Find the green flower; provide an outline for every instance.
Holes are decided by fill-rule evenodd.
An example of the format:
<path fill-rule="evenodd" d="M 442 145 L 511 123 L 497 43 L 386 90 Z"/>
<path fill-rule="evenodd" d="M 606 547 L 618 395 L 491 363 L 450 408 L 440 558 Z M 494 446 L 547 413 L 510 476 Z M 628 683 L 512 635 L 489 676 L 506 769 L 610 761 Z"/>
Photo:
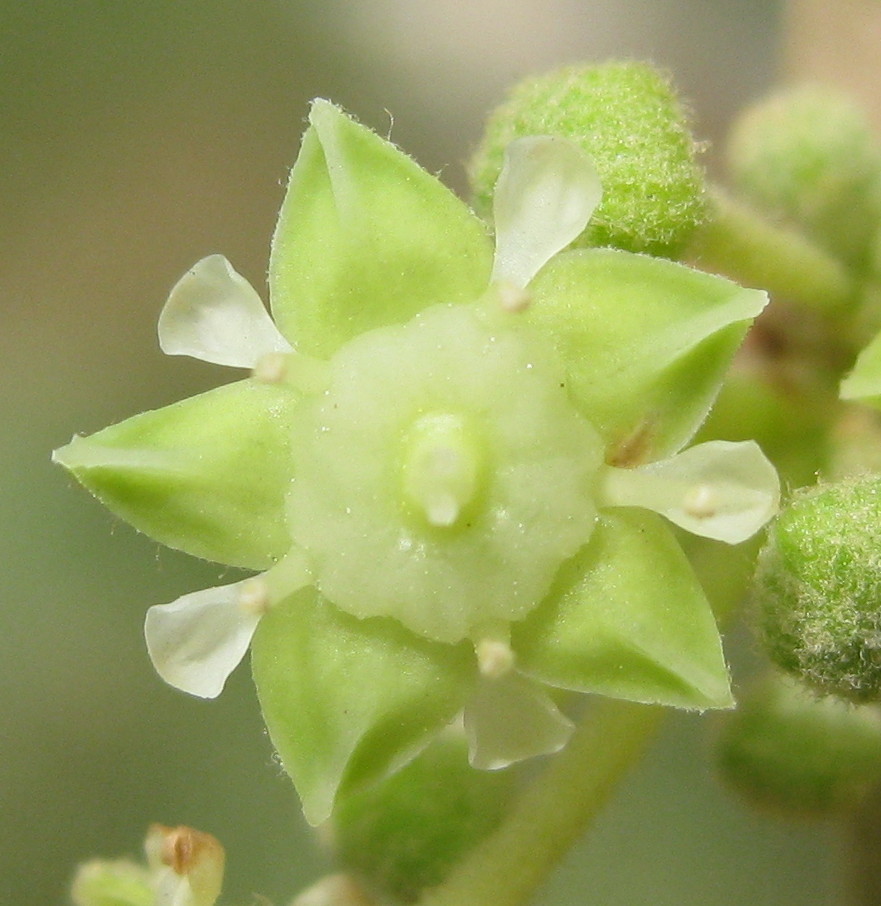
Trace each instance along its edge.
<path fill-rule="evenodd" d="M 694 708 L 729 707 L 731 698 L 718 632 L 698 581 L 659 514 L 690 531 L 735 544 L 758 530 L 777 509 L 778 485 L 774 470 L 754 444 L 713 442 L 679 452 L 705 416 L 732 354 L 766 296 L 667 261 L 614 250 L 562 251 L 582 232 L 602 194 L 593 166 L 577 147 L 561 138 L 527 137 L 510 146 L 494 197 L 495 249 L 481 220 L 404 154 L 324 101 L 316 101 L 275 234 L 269 271 L 273 323 L 256 293 L 220 255 L 203 259 L 175 286 L 159 320 L 163 350 L 254 371 L 251 378 L 73 441 L 55 456 L 113 510 L 158 540 L 200 556 L 261 571 L 260 575 L 149 609 L 146 642 L 157 671 L 171 684 L 201 697 L 215 697 L 248 648 L 269 731 L 314 823 L 327 818 L 338 795 L 404 765 L 462 710 L 474 766 L 495 768 L 564 746 L 572 726 L 548 694 L 549 686 Z"/>

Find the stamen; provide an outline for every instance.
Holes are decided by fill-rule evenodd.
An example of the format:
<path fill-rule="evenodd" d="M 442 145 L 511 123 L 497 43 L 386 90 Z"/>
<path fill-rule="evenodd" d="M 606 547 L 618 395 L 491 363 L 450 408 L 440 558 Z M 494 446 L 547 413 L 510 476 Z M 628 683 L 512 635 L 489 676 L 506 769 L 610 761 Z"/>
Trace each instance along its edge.
<path fill-rule="evenodd" d="M 306 394 L 323 392 L 329 385 L 329 366 L 327 362 L 294 352 L 285 353 L 279 352 L 269 352 L 260 357 L 252 371 L 252 377 L 259 382 L 270 384 L 286 384 Z"/>
<path fill-rule="evenodd" d="M 286 380 L 288 355 L 278 352 L 271 352 L 261 356 L 252 372 L 252 377 L 259 382 L 269 384 L 279 384 Z"/>
<path fill-rule="evenodd" d="M 710 518 L 717 514 L 720 502 L 717 494 L 712 487 L 706 484 L 699 484 L 688 489 L 683 496 L 682 503 L 683 508 L 689 515 L 699 519 Z"/>
<path fill-rule="evenodd" d="M 515 654 L 507 642 L 492 638 L 483 638 L 474 646 L 479 670 L 482 675 L 490 679 L 499 679 L 512 671 L 515 663 Z"/>
<path fill-rule="evenodd" d="M 526 289 L 518 286 L 508 281 L 502 280 L 497 285 L 499 304 L 503 311 L 511 313 L 520 313 L 526 310 L 530 305 L 532 301 L 532 294 Z"/>
<path fill-rule="evenodd" d="M 239 590 L 237 603 L 244 612 L 256 616 L 262 616 L 269 610 L 271 603 L 270 591 L 267 582 L 261 577 L 256 577 L 243 583 Z"/>
<path fill-rule="evenodd" d="M 755 443 L 712 441 L 688 449 L 667 459 L 630 469 L 621 469 L 605 465 L 599 472 L 597 484 L 597 498 L 601 506 L 622 507 L 643 507 L 659 513 L 681 527 L 695 534 L 732 544 L 745 540 L 761 528 L 776 512 L 779 499 L 779 480 L 773 467 Z"/>

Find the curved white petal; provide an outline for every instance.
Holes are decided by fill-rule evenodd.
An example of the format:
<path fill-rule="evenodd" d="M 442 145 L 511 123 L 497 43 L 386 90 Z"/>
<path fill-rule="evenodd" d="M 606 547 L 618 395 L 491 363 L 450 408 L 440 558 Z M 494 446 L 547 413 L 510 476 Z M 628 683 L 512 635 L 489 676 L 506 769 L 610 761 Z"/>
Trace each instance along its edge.
<path fill-rule="evenodd" d="M 694 446 L 670 458 L 632 469 L 605 468 L 602 482 L 602 506 L 640 506 L 659 513 L 686 530 L 698 535 L 733 544 L 746 540 L 775 515 L 779 505 L 780 485 L 776 471 L 755 442 L 737 442 L 713 441 Z"/>
<path fill-rule="evenodd" d="M 214 254 L 200 260 L 175 284 L 159 317 L 158 328 L 160 347 L 168 355 L 186 355 L 208 362 L 235 367 L 253 368 L 264 354 L 275 352 L 291 352 L 291 347 L 277 329 L 256 291 L 231 265 L 223 255 Z"/>
<path fill-rule="evenodd" d="M 557 752 L 565 745 L 575 726 L 556 707 L 551 699 L 538 684 L 515 671 L 498 678 L 480 677 L 474 694 L 464 710 L 464 726 L 469 745 L 469 760 L 475 768 L 491 770 L 503 768 L 512 763 L 535 756 Z"/>
<path fill-rule="evenodd" d="M 249 579 L 226 586 L 210 588 L 186 595 L 169 604 L 152 606 L 148 611 L 145 623 L 145 636 L 149 655 L 157 671 L 166 682 L 188 693 L 205 698 L 213 698 L 220 694 L 228 676 L 244 657 L 260 618 L 260 608 L 243 606 L 242 587 L 259 580 Z"/>
<path fill-rule="evenodd" d="M 511 284 L 519 288 L 524 288 L 547 261 L 573 241 L 584 229 L 602 196 L 601 183 L 592 162 L 578 146 L 563 137 L 532 136 L 513 141 L 506 150 L 504 164 L 495 188 L 493 207 L 496 235 L 496 249 L 492 278 L 494 282 Z"/>

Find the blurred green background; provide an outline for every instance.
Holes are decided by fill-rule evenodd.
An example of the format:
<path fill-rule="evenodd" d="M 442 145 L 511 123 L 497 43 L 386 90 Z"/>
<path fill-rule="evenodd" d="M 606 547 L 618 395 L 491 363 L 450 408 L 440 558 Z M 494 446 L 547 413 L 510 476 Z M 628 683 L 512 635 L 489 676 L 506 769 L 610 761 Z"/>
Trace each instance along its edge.
<path fill-rule="evenodd" d="M 248 904 L 256 892 L 279 904 L 326 868 L 326 860 L 303 827 L 296 798 L 272 757 L 246 670 L 240 670 L 217 702 L 194 701 L 161 684 L 149 665 L 140 632 L 146 606 L 228 579 L 223 570 L 162 549 L 116 521 L 48 461 L 52 448 L 142 409 L 154 408 L 231 378 L 227 371 L 160 355 L 155 336 L 155 319 L 170 287 L 197 258 L 220 250 L 257 286 L 262 286 L 271 231 L 311 96 L 330 97 L 393 139 L 459 190 L 464 184 L 462 163 L 478 137 L 482 117 L 513 80 L 531 71 L 582 59 L 649 58 L 669 68 L 692 103 L 699 135 L 718 140 L 733 111 L 772 82 L 775 73 L 779 9 L 767 0 L 365 0 L 192 0 L 184 1 L 0 0 L 0 186 L 0 273 L 2 398 L 0 640 L 0 903 L 62 904 L 75 863 L 91 856 L 137 854 L 147 822 L 186 823 L 216 834 L 228 849 L 227 903 Z M 751 906 L 837 903 L 839 842 L 833 827 L 785 825 L 752 813 L 716 785 L 707 757 L 706 721 L 678 717 L 596 828 L 561 868 L 541 903 L 617 906 Z"/>

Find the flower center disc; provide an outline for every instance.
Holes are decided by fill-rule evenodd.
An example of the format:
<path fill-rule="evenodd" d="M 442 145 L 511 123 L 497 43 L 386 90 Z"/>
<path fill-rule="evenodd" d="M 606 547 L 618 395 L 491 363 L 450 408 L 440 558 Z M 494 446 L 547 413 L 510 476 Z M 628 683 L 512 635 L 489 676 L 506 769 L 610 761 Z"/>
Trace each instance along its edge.
<path fill-rule="evenodd" d="M 424 637 L 453 644 L 489 622 L 521 619 L 541 601 L 562 561 L 572 556 L 590 535 L 597 514 L 591 491 L 602 457 L 602 444 L 596 432 L 571 407 L 552 353 L 515 330 L 488 327 L 472 306 L 439 305 L 426 310 L 406 325 L 371 330 L 341 347 L 331 361 L 328 391 L 303 403 L 295 416 L 292 449 L 294 476 L 288 498 L 288 523 L 294 543 L 309 551 L 319 591 L 339 608 L 359 617 L 390 616 Z"/>

